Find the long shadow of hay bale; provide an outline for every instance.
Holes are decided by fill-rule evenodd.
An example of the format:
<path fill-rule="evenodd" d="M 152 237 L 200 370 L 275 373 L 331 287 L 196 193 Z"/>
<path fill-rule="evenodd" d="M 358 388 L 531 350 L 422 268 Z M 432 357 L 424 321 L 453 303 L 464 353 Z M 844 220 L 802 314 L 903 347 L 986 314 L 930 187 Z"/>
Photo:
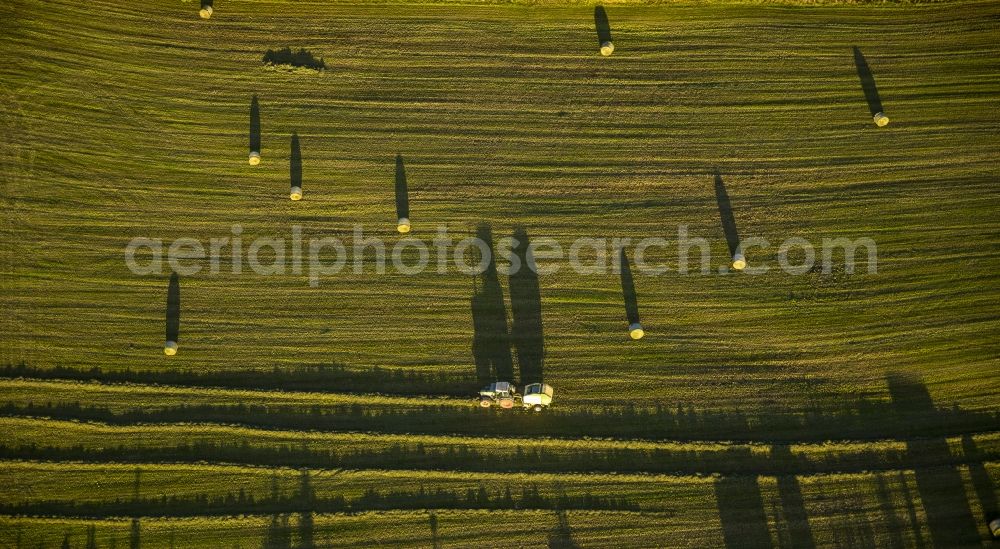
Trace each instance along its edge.
<path fill-rule="evenodd" d="M 250 109 L 249 149 L 249 161 L 251 165 L 256 165 L 260 162 L 261 154 L 261 136 L 260 113 L 258 98 L 256 94 L 252 97 Z"/>
<path fill-rule="evenodd" d="M 877 124 L 882 127 L 889 119 L 884 117 L 884 112 L 882 103 L 880 97 L 873 75 L 865 57 L 857 46 L 853 46 L 853 52 L 856 68 L 871 115 Z M 884 119 L 884 123 L 880 121 Z"/>
<path fill-rule="evenodd" d="M 627 321 L 629 325 L 628 329 L 631 339 L 640 339 L 644 334 L 639 317 L 639 312 L 635 287 L 629 259 L 624 248 L 619 251 L 619 261 L 621 282 Z"/>
<path fill-rule="evenodd" d="M 733 268 L 739 270 L 745 267 L 746 263 L 741 249 L 739 233 L 733 212 L 730 198 L 727 191 L 720 172 L 716 170 L 714 178 L 715 182 L 715 191 L 721 222 L 731 259 Z"/>
<path fill-rule="evenodd" d="M 604 6 L 595 6 L 594 13 L 595 26 L 598 38 L 598 43 L 600 50 L 603 55 L 610 55 L 614 49 L 609 20 Z"/>

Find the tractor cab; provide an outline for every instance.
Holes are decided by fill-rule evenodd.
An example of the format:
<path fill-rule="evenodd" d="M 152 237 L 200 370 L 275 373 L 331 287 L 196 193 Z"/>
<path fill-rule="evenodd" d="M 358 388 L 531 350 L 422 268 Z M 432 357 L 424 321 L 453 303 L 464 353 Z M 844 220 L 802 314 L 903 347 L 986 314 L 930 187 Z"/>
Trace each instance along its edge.
<path fill-rule="evenodd" d="M 513 408 L 516 400 L 520 399 L 520 395 L 517 394 L 515 386 L 508 382 L 494 382 L 480 390 L 479 395 L 481 407 L 487 408 L 496 403 L 502 408 Z"/>
<path fill-rule="evenodd" d="M 549 385 L 542 383 L 533 383 L 525 386 L 522 401 L 524 408 L 530 408 L 536 411 L 540 411 L 544 408 L 550 406 L 553 396 L 553 388 Z"/>

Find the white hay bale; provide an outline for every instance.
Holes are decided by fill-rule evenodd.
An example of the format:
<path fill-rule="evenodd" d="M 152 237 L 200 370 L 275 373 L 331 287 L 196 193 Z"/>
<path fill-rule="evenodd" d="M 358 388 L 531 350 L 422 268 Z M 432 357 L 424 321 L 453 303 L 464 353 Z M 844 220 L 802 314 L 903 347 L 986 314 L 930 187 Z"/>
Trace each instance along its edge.
<path fill-rule="evenodd" d="M 261 161 L 261 156 L 259 152 L 253 151 L 255 152 L 250 152 L 249 157 L 249 165 L 254 166 L 259 165 Z"/>
<path fill-rule="evenodd" d="M 302 197 L 302 192 L 301 188 L 297 186 L 292 186 L 290 192 L 290 199 L 294 201 L 299 201 Z"/>
<path fill-rule="evenodd" d="M 603 56 L 609 56 L 613 53 L 614 49 L 614 44 L 610 41 L 603 41 L 600 47 L 600 51 Z"/>
<path fill-rule="evenodd" d="M 404 217 L 400 217 L 398 221 L 397 228 L 398 232 L 404 234 L 410 232 L 411 226 L 409 219 Z"/>
<path fill-rule="evenodd" d="M 632 340 L 636 340 L 641 339 L 644 335 L 644 331 L 640 323 L 636 322 L 629 325 L 629 334 Z"/>
<path fill-rule="evenodd" d="M 178 349 L 178 344 L 174 341 L 166 341 L 164 348 L 164 354 L 168 356 L 172 356 L 176 354 Z"/>
<path fill-rule="evenodd" d="M 994 538 L 1000 538 L 1000 518 L 995 518 L 989 522 L 989 527 L 990 531 Z"/>
<path fill-rule="evenodd" d="M 733 256 L 732 268 L 736 270 L 743 270 L 747 264 L 745 256 L 742 253 L 738 252 Z"/>
<path fill-rule="evenodd" d="M 875 123 L 878 127 L 882 127 L 886 126 L 889 122 L 889 118 L 882 112 L 878 112 L 872 117 Z"/>
<path fill-rule="evenodd" d="M 204 4 L 201 8 L 199 13 L 202 19 L 209 19 L 212 15 L 214 11 L 211 5 Z"/>

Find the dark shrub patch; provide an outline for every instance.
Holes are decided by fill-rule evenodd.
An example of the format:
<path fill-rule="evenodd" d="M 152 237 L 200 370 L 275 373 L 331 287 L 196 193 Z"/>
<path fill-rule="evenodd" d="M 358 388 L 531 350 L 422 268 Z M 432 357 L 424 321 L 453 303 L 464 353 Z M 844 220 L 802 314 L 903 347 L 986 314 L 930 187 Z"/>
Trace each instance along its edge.
<path fill-rule="evenodd" d="M 266 65 L 277 66 L 281 65 L 295 67 L 303 67 L 316 70 L 321 70 L 325 69 L 325 61 L 321 58 L 317 59 L 312 53 L 304 49 L 299 49 L 297 52 L 288 47 L 278 50 L 267 50 L 263 57 L 263 61 Z"/>

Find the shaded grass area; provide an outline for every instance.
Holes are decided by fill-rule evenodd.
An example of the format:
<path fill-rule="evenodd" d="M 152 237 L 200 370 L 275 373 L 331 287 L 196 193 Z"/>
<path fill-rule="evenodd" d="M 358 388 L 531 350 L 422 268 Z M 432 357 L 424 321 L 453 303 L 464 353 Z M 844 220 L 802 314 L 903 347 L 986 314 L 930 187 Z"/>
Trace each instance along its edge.
<path fill-rule="evenodd" d="M 342 273 L 310 289 L 304 275 L 236 276 L 226 272 L 185 278 L 185 350 L 169 361 L 159 357 L 162 279 L 129 274 L 120 257 L 131 236 L 229 238 L 237 222 L 245 239 L 285 235 L 296 222 L 306 237 L 348 236 L 354 223 L 383 228 L 394 207 L 387 157 L 405 151 L 407 176 L 421 184 L 420 225 L 446 224 L 455 235 L 470 236 L 482 220 L 506 237 L 519 225 L 534 238 L 553 235 L 566 247 L 578 236 L 658 237 L 681 222 L 711 242 L 715 268 L 728 258 L 710 183 L 716 166 L 737 206 L 743 237 L 875 237 L 881 262 L 877 275 L 680 276 L 672 272 L 649 284 L 639 275 L 644 325 L 653 336 L 624 349 L 615 276 L 579 276 L 564 270 L 538 279 L 546 357 L 559 357 L 544 373 L 564 402 L 601 403 L 609 393 L 640 401 L 654 396 L 725 409 L 798 409 L 811 401 L 834 406 L 843 394 L 872 394 L 889 368 L 922 371 L 936 399 L 982 408 L 993 404 L 997 320 L 989 314 L 998 259 L 992 210 L 997 198 L 992 99 L 1000 89 L 994 32 L 982 19 L 996 8 L 989 3 L 890 9 L 894 25 L 883 28 L 880 14 L 859 9 L 753 10 L 736 6 L 607 7 L 620 51 L 606 60 L 595 51 L 593 8 L 406 7 L 390 13 L 373 5 L 326 10 L 284 3 L 280 14 L 227 5 L 223 24 L 150 25 L 179 17 L 183 7 L 156 3 L 134 13 L 109 2 L 87 5 L 58 1 L 44 7 L 21 1 L 3 45 L 28 54 L 3 67 L 4 81 L 24 90 L 3 107 L 13 143 L 25 153 L 4 158 L 6 196 L 19 197 L 6 211 L 5 362 L 49 366 L 216 371 L 220 355 L 248 370 L 344 363 L 354 367 L 473 374 L 468 279 L 460 274 L 411 276 Z M 292 44 L 325 56 L 330 67 L 316 77 L 258 71 L 259 44 L 293 32 L 301 38 Z M 292 209 L 282 190 L 292 131 L 302 136 L 304 174 L 332 180 Z M 872 126 L 850 46 L 856 44 L 877 67 L 880 98 L 895 119 L 890 129 Z M 245 166 L 246 100 L 254 94 L 265 100 L 262 166 Z M 109 12 L 127 40 L 113 49 L 101 42 Z M 43 46 L 38 37 L 68 25 L 74 31 Z M 534 36 L 526 49 L 510 52 L 509 36 Z M 670 249 L 655 259 L 673 267 L 677 254 Z M 775 261 L 774 250 L 747 259 Z"/>
<path fill-rule="evenodd" d="M 910 448 L 923 439 L 853 443 L 800 444 L 792 451 L 785 445 L 714 443 L 702 442 L 644 443 L 640 441 L 594 441 L 497 437 L 472 437 L 346 433 L 320 433 L 206 424 L 200 425 L 171 424 L 118 426 L 98 423 L 84 424 L 26 417 L 5 419 L 0 425 L 8 438 L 1 448 L 3 457 L 22 459 L 143 462 L 155 461 L 256 463 L 277 466 L 311 467 L 449 469 L 471 471 L 599 472 L 710 473 L 756 473 L 763 474 L 808 473 L 908 468 L 928 468 L 983 463 L 998 458 L 995 432 L 967 437 L 974 450 L 964 454 L 961 439 L 942 439 L 937 443 L 946 448 L 955 447 L 955 452 L 921 453 Z M 129 437 L 129 441 L 111 445 L 105 441 L 116 432 Z M 38 433 L 21 433 L 17 429 L 46 430 Z M 980 479 L 983 489 L 990 485 Z"/>
<path fill-rule="evenodd" d="M 6 396 L 0 408 L 1 413 L 102 421 L 119 424 L 188 422 L 201 420 L 268 428 L 399 433 L 541 436 L 567 438 L 590 437 L 657 440 L 700 440 L 795 443 L 831 440 L 872 440 L 954 436 L 995 430 L 1000 421 L 996 412 L 974 411 L 930 405 L 916 407 L 899 405 L 900 394 L 890 401 L 863 399 L 845 401 L 839 409 L 766 414 L 702 411 L 683 405 L 656 402 L 646 406 L 567 407 L 549 410 L 542 414 L 479 409 L 474 399 L 433 398 L 310 392 L 247 391 L 85 383 L 18 379 L 0 382 Z M 926 390 L 912 380 L 903 385 L 926 395 Z"/>
<path fill-rule="evenodd" d="M 336 364 L 321 366 L 300 368 L 275 368 L 257 371 L 234 369 L 217 369 L 213 371 L 178 370 L 107 370 L 97 367 L 85 370 L 60 366 L 42 369 L 23 365 L 0 368 L 0 378 L 29 377 L 43 379 L 158 384 L 191 387 L 217 387 L 222 388 L 343 393 L 377 393 L 396 395 L 468 397 L 478 386 L 470 375 L 454 375 L 441 371 L 424 372 L 374 367 L 370 368 L 351 368 Z"/>
<path fill-rule="evenodd" d="M 462 543 L 448 524 L 464 519 L 530 521 L 541 512 L 529 509 L 504 510 L 504 505 L 543 505 L 556 500 L 568 505 L 562 517 L 550 510 L 551 523 L 540 532 L 571 533 L 577 544 L 605 544 L 613 540 L 696 540 L 703 545 L 723 546 L 730 529 L 758 529 L 758 542 L 773 545 L 789 540 L 802 525 L 795 520 L 796 513 L 811 515 L 810 534 L 817 546 L 832 545 L 847 538 L 866 546 L 916 545 L 929 543 L 928 533 L 912 527 L 924 518 L 918 499 L 915 474 L 911 471 L 790 477 L 734 476 L 712 478 L 616 475 L 488 475 L 447 472 L 302 470 L 200 465 L 184 469 L 177 465 L 64 464 L 4 462 L 16 484 L 19 473 L 37 478 L 35 493 L 19 497 L 24 509 L 64 505 L 74 498 L 73 512 L 93 512 L 88 521 L 102 533 L 114 530 L 115 518 L 100 515 L 100 510 L 122 509 L 131 500 L 138 508 L 153 502 L 155 494 L 167 494 L 160 498 L 168 511 L 181 500 L 189 504 L 184 523 L 138 515 L 142 534 L 156 532 L 155 524 L 173 524 L 176 535 L 218 519 L 208 514 L 189 514 L 227 509 L 267 509 L 264 524 L 287 521 L 293 528 L 303 518 L 320 527 L 332 521 L 362 521 L 367 513 L 319 514 L 312 509 L 345 501 L 378 508 L 385 502 L 401 508 L 422 501 L 438 501 L 442 507 L 458 505 L 470 508 L 380 512 L 376 515 L 395 524 L 408 524 L 406 516 L 423 516 L 423 527 L 454 543 Z M 233 539 L 263 539 L 276 533 L 268 527 L 250 529 Z M 796 482 L 798 499 L 775 508 L 767 503 L 787 497 L 788 482 Z M 371 536 L 393 535 L 395 529 L 365 526 Z M 21 518 L 14 522 L 26 530 L 32 523 L 54 519 Z M 639 513 L 599 508 L 632 505 L 645 509 Z M 17 528 L 5 528 L 0 539 L 12 541 Z M 736 510 L 739 505 L 752 500 L 748 513 Z M 65 532 L 50 527 L 35 536 Z M 396 488 L 380 492 L 371 488 L 372 484 Z M 100 482 L 100 490 L 82 488 Z M 62 524 L 73 524 L 73 518 L 65 517 Z M 990 467 L 994 475 L 1000 473 L 995 464 Z M 237 522 L 236 516 L 218 520 Z M 745 540 L 728 546 L 745 546 Z M 603 497 L 586 496 L 600 492 Z"/>

